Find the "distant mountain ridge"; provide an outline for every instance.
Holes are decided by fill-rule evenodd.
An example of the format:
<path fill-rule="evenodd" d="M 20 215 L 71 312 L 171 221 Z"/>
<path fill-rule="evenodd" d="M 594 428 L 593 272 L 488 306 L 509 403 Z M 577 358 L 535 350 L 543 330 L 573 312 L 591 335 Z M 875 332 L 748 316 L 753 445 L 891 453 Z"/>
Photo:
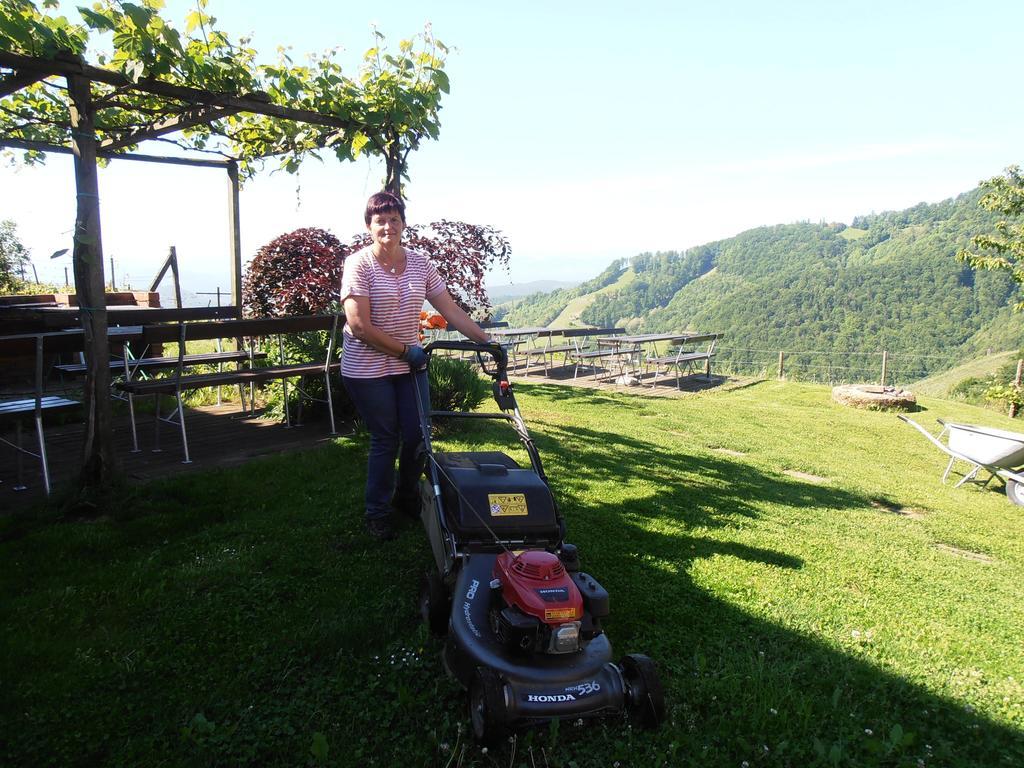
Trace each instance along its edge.
<path fill-rule="evenodd" d="M 981 190 L 976 189 L 948 201 L 855 218 L 851 225 L 806 222 L 762 227 L 682 251 L 646 253 L 613 262 L 600 276 L 577 287 L 527 298 L 502 307 L 502 318 L 514 325 L 547 325 L 572 305 L 578 307 L 578 324 L 597 326 L 624 326 L 633 331 L 695 330 L 724 332 L 730 346 L 761 350 L 833 350 L 837 354 L 891 350 L 918 357 L 921 372 L 940 370 L 987 349 L 1018 348 L 1024 335 L 1024 320 L 1010 310 L 1017 288 L 1007 274 L 976 271 L 955 261 L 956 250 L 969 244 L 972 235 L 993 230 L 995 218 L 977 205 Z"/>
<path fill-rule="evenodd" d="M 496 304 L 539 293 L 548 293 L 555 290 L 575 287 L 579 282 L 549 280 L 537 280 L 528 282 L 491 285 L 487 283 L 486 288 L 491 301 Z"/>

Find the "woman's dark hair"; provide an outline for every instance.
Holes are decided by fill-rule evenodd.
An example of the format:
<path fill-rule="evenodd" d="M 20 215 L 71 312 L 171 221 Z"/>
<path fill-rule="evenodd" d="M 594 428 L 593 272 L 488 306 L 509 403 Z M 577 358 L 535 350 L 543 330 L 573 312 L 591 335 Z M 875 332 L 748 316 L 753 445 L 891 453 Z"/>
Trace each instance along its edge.
<path fill-rule="evenodd" d="M 369 226 L 373 216 L 376 215 L 397 211 L 405 224 L 405 208 L 404 204 L 400 198 L 388 192 L 378 192 L 370 197 L 367 203 L 364 216 L 366 225 Z"/>

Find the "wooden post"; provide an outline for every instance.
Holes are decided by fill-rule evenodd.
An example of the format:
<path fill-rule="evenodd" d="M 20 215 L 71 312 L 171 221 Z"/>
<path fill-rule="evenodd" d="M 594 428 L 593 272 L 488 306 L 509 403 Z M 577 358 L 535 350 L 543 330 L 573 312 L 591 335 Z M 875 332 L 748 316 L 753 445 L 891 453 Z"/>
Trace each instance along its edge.
<path fill-rule="evenodd" d="M 242 261 L 240 241 L 240 211 L 239 206 L 240 188 L 237 162 L 233 160 L 228 163 L 227 170 L 230 184 L 229 197 L 229 238 L 231 254 L 231 289 L 236 318 L 242 318 Z M 241 340 L 237 349 L 242 349 Z"/>
<path fill-rule="evenodd" d="M 784 378 L 784 352 L 780 350 L 778 360 L 778 379 L 781 380 Z"/>
<path fill-rule="evenodd" d="M 1019 392 L 1022 380 L 1022 372 L 1024 372 L 1024 359 L 1019 359 L 1018 362 L 1014 382 L 1015 390 Z M 1017 415 L 1018 409 L 1017 403 L 1011 402 L 1009 410 L 1009 415 L 1012 419 Z"/>
<path fill-rule="evenodd" d="M 180 280 L 176 250 L 176 246 L 170 246 L 168 259 L 172 273 L 174 286 L 176 305 L 178 309 L 182 308 Z"/>
<path fill-rule="evenodd" d="M 109 257 L 110 263 L 111 274 L 110 287 L 111 291 L 116 291 L 116 283 L 114 267 L 114 259 L 112 255 Z"/>
<path fill-rule="evenodd" d="M 882 351 L 882 356 L 881 386 L 885 386 L 886 379 L 887 375 L 887 369 L 888 355 L 887 351 Z"/>
<path fill-rule="evenodd" d="M 73 243 L 73 268 L 84 337 L 84 349 L 87 368 L 83 392 L 83 407 L 86 419 L 79 484 L 83 489 L 108 485 L 116 468 L 111 423 L 110 377 L 107 316 L 103 268 L 94 110 L 91 94 L 91 81 L 82 75 L 67 75 L 70 100 L 70 114 L 77 196 L 77 207 Z"/>

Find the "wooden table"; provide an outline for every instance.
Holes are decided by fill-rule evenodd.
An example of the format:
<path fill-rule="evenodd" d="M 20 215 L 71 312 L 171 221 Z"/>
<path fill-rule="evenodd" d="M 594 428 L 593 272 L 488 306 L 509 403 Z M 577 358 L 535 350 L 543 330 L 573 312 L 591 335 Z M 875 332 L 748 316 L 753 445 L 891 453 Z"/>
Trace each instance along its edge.
<path fill-rule="evenodd" d="M 45 491 L 48 496 L 51 488 L 43 424 L 43 414 L 76 409 L 81 405 L 78 401 L 61 396 L 44 394 L 45 364 L 46 358 L 55 353 L 81 351 L 84 347 L 85 338 L 83 329 L 0 336 L 0 355 L 34 356 L 34 387 L 33 396 L 14 399 L 0 399 L 0 421 L 15 421 L 16 441 L 8 444 L 16 449 L 17 475 L 15 490 L 25 489 L 25 485 L 22 477 L 22 455 L 27 454 L 40 460 Z M 139 326 L 110 328 L 108 341 L 121 344 L 141 338 L 143 329 Z M 22 446 L 21 433 L 21 421 L 30 417 L 34 420 L 38 447 L 37 454 Z"/>
<path fill-rule="evenodd" d="M 219 319 L 231 319 L 238 316 L 235 306 L 170 308 L 154 307 L 141 307 L 133 305 L 111 305 L 106 307 L 108 325 L 127 325 Z M 0 320 L 31 330 L 53 330 L 81 326 L 81 311 L 79 307 L 47 307 L 0 307 Z"/>
<path fill-rule="evenodd" d="M 510 353 L 513 368 L 518 366 L 517 348 L 522 344 L 526 343 L 531 347 L 539 334 L 550 329 L 542 327 L 532 327 L 510 328 L 496 328 L 488 333 L 491 337 L 495 337 L 506 351 Z"/>

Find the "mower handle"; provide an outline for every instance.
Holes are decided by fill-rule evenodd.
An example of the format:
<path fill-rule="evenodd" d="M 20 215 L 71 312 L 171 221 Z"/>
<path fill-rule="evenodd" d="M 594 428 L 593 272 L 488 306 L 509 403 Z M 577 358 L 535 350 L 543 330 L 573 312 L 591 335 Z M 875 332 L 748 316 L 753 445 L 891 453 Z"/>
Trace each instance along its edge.
<path fill-rule="evenodd" d="M 503 380 L 507 377 L 507 351 L 497 342 L 488 342 L 484 343 L 470 341 L 438 340 L 430 343 L 424 347 L 424 351 L 429 355 L 435 350 L 469 351 L 476 354 L 484 372 L 492 378 Z M 496 366 L 495 370 L 488 368 L 483 359 L 484 354 L 490 355 Z"/>

